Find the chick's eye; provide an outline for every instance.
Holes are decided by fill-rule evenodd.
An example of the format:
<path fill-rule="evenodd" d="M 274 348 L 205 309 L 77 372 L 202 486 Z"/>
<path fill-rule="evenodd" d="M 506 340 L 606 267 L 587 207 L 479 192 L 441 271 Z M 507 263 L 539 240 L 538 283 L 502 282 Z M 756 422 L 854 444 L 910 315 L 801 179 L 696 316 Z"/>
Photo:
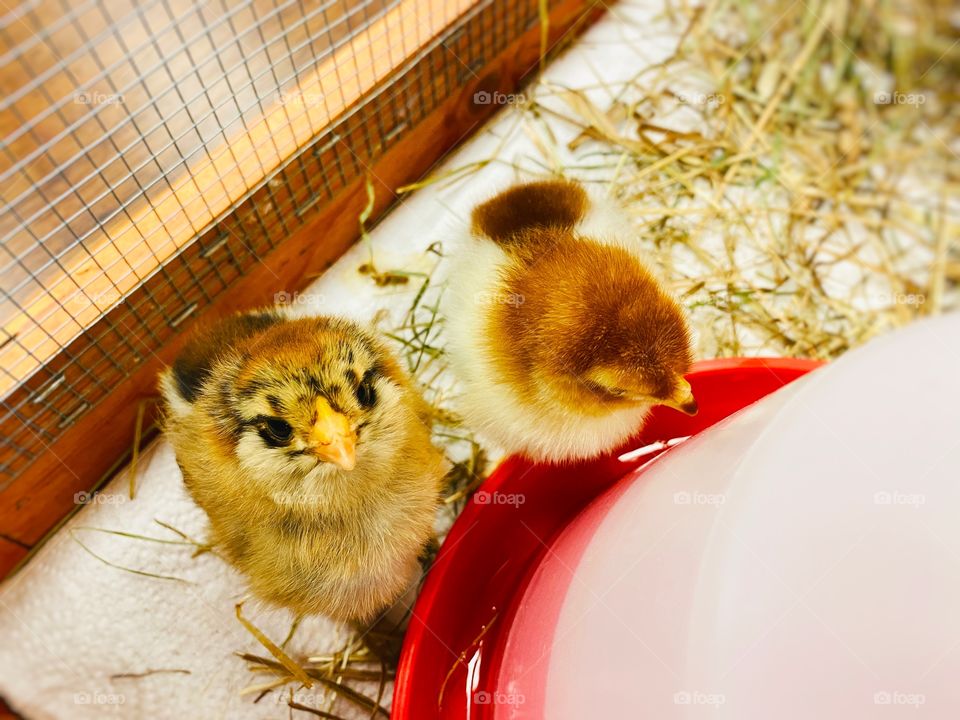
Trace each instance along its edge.
<path fill-rule="evenodd" d="M 606 397 L 619 398 L 626 395 L 626 390 L 619 388 L 606 386 L 591 380 L 586 380 L 584 383 L 585 387 L 595 394 Z"/>
<path fill-rule="evenodd" d="M 286 443 L 292 438 L 293 430 L 290 424 L 279 418 L 269 417 L 264 419 L 264 428 L 272 440 L 281 443 Z"/>
<path fill-rule="evenodd" d="M 372 371 L 368 371 L 363 377 L 356 389 L 356 396 L 360 405 L 365 408 L 371 408 L 376 402 L 376 392 L 373 383 L 374 378 Z"/>

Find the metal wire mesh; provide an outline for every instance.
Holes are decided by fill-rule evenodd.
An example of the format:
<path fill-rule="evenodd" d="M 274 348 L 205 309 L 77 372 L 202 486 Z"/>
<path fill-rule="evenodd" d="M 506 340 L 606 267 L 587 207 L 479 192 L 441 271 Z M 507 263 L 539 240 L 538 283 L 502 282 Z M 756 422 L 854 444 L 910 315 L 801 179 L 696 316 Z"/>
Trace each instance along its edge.
<path fill-rule="evenodd" d="M 165 1 L 137 7 L 114 21 L 118 9 L 112 1 L 87 4 L 83 13 L 65 6 L 64 20 L 42 30 L 44 18 L 33 6 L 3 28 L 3 40 L 16 43 L 6 55 L 5 77 L 25 80 L 5 101 L 1 110 L 17 125 L 4 141 L 2 246 L 8 261 L 0 268 L 0 283 L 5 289 L 0 316 L 8 336 L 16 333 L 25 358 L 4 364 L 19 376 L 49 350 L 48 340 L 61 345 L 70 331 L 79 331 L 86 324 L 76 316 L 110 308 L 174 248 L 160 228 L 145 234 L 141 228 L 145 204 L 166 223 L 176 220 L 176 207 L 157 207 L 166 194 L 198 189 L 187 202 L 203 204 L 208 215 L 216 215 L 218 191 L 231 195 L 221 178 L 201 187 L 195 177 L 225 156 L 255 182 L 267 174 L 262 146 L 239 158 L 230 144 L 238 132 L 250 132 L 251 119 L 265 117 L 272 102 L 282 109 L 288 126 L 293 121 L 287 98 L 296 81 L 344 42 L 388 8 L 385 0 L 355 0 L 351 3 L 326 2 L 309 9 L 303 4 L 222 6 L 223 15 L 211 17 L 210 5 L 175 7 Z M 11 37 L 10 29 L 23 28 L 29 17 L 40 31 L 26 37 Z M 35 310 L 37 299 L 46 295 L 57 302 Z M 29 314 L 43 332 L 23 320 Z M 338 64 L 333 69 L 341 78 L 347 71 Z M 80 44 L 75 51 L 65 54 L 64 48 Z M 50 88 L 68 92 L 55 97 Z"/>
<path fill-rule="evenodd" d="M 0 107 L 0 199 L 4 207 L 0 224 L 0 397 L 0 488 L 5 487 L 71 425 L 104 398 L 195 315 L 305 221 L 316 206 L 332 199 L 518 34 L 537 21 L 537 2 L 512 3 L 462 0 L 250 0 L 246 3 L 98 0 L 71 5 L 62 0 L 32 0 L 0 18 L 0 74 L 9 90 Z"/>

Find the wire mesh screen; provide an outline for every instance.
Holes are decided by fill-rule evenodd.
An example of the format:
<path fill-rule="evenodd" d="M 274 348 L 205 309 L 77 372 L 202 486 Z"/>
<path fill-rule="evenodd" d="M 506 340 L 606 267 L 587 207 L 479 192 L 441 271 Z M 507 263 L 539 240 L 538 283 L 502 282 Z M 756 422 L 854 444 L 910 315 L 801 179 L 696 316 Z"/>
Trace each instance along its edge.
<path fill-rule="evenodd" d="M 0 108 L 3 139 L 0 192 L 4 208 L 0 222 L 0 398 L 0 490 L 25 470 L 58 436 L 94 407 L 194 316 L 308 219 L 316 206 L 331 200 L 515 37 L 538 22 L 538 1 L 392 0 L 207 2 L 98 0 L 71 4 L 63 0 L 28 0 L 5 14 L 0 22 L 5 97 Z"/>
<path fill-rule="evenodd" d="M 403 54 L 402 43 L 424 43 L 420 31 L 430 27 L 416 18 L 378 49 L 388 57 L 373 55 L 388 26 L 376 28 L 392 5 L 385 0 L 277 4 L 254 2 L 242 5 L 157 2 L 143 6 L 103 0 L 72 8 L 66 3 L 29 4 L 7 16 L 4 26 L 4 78 L 15 86 L 3 104 L 6 136 L 2 178 L 4 211 L 2 244 L 6 257 L 0 276 L 5 291 L 0 316 L 8 336 L 17 338 L 5 351 L 0 391 L 36 367 L 53 348 L 64 344 L 96 314 L 110 307 L 237 197 L 334 118 L 395 63 L 389 53 Z M 352 40 L 348 62 L 323 63 Z M 462 9 L 452 0 L 442 4 L 443 15 Z M 422 3 L 402 3 L 415 14 Z"/>

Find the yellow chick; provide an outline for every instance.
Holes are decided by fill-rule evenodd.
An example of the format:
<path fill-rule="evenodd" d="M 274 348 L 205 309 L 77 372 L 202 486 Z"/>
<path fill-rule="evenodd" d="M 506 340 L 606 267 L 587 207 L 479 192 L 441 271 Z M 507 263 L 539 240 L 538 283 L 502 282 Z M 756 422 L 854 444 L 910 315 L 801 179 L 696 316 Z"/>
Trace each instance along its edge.
<path fill-rule="evenodd" d="M 682 309 L 645 265 L 624 211 L 608 201 L 591 197 L 580 184 L 550 180 L 513 186 L 473 209 L 469 237 L 460 245 L 450 274 L 448 316 L 448 352 L 463 389 L 460 408 L 466 420 L 508 451 L 545 462 L 592 457 L 614 448 L 638 431 L 651 407 L 660 403 L 693 415 L 698 407 L 684 375 L 692 362 L 691 337 Z"/>
<path fill-rule="evenodd" d="M 321 613 L 339 620 L 366 622 L 396 601 L 419 575 L 418 557 L 432 545 L 443 458 L 431 443 L 426 407 L 393 356 L 373 336 L 349 321 L 328 317 L 288 319 L 271 310 L 235 315 L 196 335 L 160 379 L 165 405 L 165 434 L 173 445 L 188 491 L 209 517 L 215 544 L 248 579 L 256 596 L 300 613 Z"/>

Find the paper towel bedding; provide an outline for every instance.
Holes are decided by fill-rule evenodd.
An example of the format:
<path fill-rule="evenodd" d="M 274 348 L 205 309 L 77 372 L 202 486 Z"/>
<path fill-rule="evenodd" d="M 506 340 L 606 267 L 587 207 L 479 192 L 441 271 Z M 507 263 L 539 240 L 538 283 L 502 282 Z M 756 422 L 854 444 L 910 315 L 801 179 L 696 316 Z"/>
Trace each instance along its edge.
<path fill-rule="evenodd" d="M 272 692 L 255 704 L 252 695 L 240 697 L 240 690 L 266 678 L 252 675 L 236 652 L 268 653 L 235 619 L 235 604 L 246 597 L 243 578 L 209 552 L 193 558 L 195 547 L 189 544 L 162 544 L 100 532 L 105 529 L 171 541 L 183 541 L 160 521 L 199 541 L 205 539 L 205 517 L 186 495 L 170 446 L 159 439 L 141 456 L 135 500 L 128 499 L 128 473 L 122 472 L 59 531 L 24 569 L 0 588 L 0 693 L 16 712 L 35 720 L 103 718 L 249 719 L 288 717 L 287 692 Z M 494 162 L 461 181 L 430 186 L 415 193 L 370 233 L 378 269 L 429 270 L 438 258 L 424 252 L 431 243 L 444 240 L 445 230 L 466 218 L 473 203 L 517 177 L 514 168 Z M 598 85 L 597 67 L 611 84 L 668 55 L 677 35 L 662 30 L 651 18 L 658 3 L 621 2 L 546 71 L 545 78 L 572 88 Z M 380 327 L 391 327 L 409 305 L 416 286 L 380 288 L 356 271 L 370 251 L 358 244 L 306 291 L 286 296 L 295 313 L 337 313 L 368 321 L 380 312 Z M 509 108 L 446 162 L 445 168 L 458 168 L 496 155 L 509 161 L 536 152 L 517 108 Z M 294 658 L 340 649 L 350 633 L 324 618 L 308 618 L 301 625 L 286 648 Z M 288 612 L 259 607 L 250 599 L 243 612 L 275 642 L 286 637 L 293 619 Z M 317 688 L 298 691 L 294 699 L 306 705 L 327 709 L 330 698 Z M 345 717 L 368 717 L 340 703 L 335 711 Z M 167 578 L 142 576 L 112 567 L 108 563 Z M 557 127 L 558 138 L 576 135 L 574 128 Z M 388 707 L 392 688 L 388 687 L 382 704 Z M 596 92 L 596 102 L 604 102 L 604 91 Z"/>

